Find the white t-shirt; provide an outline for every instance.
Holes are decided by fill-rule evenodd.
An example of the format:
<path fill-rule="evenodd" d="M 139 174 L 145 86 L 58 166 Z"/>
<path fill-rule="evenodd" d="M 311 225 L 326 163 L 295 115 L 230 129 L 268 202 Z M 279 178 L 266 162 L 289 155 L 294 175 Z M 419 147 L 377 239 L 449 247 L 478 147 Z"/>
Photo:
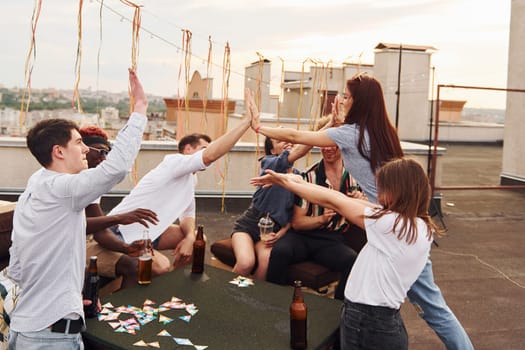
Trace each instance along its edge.
<path fill-rule="evenodd" d="M 17 305 L 11 315 L 11 328 L 18 332 L 29 332 L 38 331 L 48 327 L 61 318 L 75 314 L 83 316 L 82 290 L 84 278 L 86 247 L 86 221 L 84 209 L 98 197 L 105 193 L 125 178 L 139 150 L 143 133 L 147 120 L 145 116 L 133 113 L 125 127 L 119 132 L 112 150 L 105 161 L 95 168 L 84 170 L 77 174 L 58 173 L 47 169 L 39 169 L 29 179 L 25 190 L 19 198 L 16 207 L 13 220 L 12 245 L 10 249 L 9 275 L 19 286 L 21 290 Z"/>
<path fill-rule="evenodd" d="M 345 297 L 352 302 L 376 306 L 383 306 L 398 309 L 403 302 L 409 289 L 421 273 L 428 258 L 432 240 L 427 239 L 427 227 L 423 220 L 417 218 L 417 239 L 415 243 L 409 245 L 403 237 L 400 241 L 397 237 L 397 232 L 392 232 L 393 225 L 398 213 L 388 213 L 377 219 L 370 219 L 365 217 L 365 228 L 368 241 L 359 254 L 349 276 L 345 289 Z M 364 212 L 365 216 L 370 216 L 375 210 L 371 208 L 366 208 Z"/>
<path fill-rule="evenodd" d="M 194 190 L 197 178 L 194 172 L 206 169 L 202 159 L 203 149 L 191 155 L 175 154 L 167 155 L 159 165 L 146 174 L 132 190 L 108 215 L 113 215 L 128 212 L 138 208 L 149 209 L 157 213 L 159 221 L 157 225 L 150 225 L 149 232 L 150 239 L 154 240 L 158 237 L 176 220 L 183 217 L 195 217 L 195 207 Z M 126 242 L 130 242 L 142 238 L 145 227 L 138 223 L 128 225 L 118 225 L 120 230 Z"/>

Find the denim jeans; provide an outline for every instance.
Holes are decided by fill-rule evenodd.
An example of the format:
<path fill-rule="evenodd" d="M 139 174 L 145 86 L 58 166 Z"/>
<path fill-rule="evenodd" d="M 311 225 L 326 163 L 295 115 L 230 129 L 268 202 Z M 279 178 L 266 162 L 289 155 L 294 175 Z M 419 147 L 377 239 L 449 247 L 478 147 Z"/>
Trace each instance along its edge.
<path fill-rule="evenodd" d="M 345 298 L 341 316 L 340 333 L 340 342 L 341 350 L 404 350 L 408 349 L 408 336 L 402 319 L 399 310 L 391 309 L 386 307 L 365 305 L 352 302 Z"/>
<path fill-rule="evenodd" d="M 46 349 L 51 350 L 83 350 L 84 346 L 81 337 L 81 333 L 72 334 L 68 334 L 53 332 L 48 328 L 42 329 L 44 330 L 33 332 L 16 332 L 12 330 L 9 331 L 8 342 L 8 350 L 44 350 Z"/>
<path fill-rule="evenodd" d="M 408 296 L 411 302 L 419 307 L 420 311 L 419 316 L 423 318 L 439 337 L 442 341 L 448 350 L 473 350 L 474 348 L 467 334 L 462 326 L 447 304 L 439 288 L 434 281 L 432 269 L 432 264 L 429 258 L 421 274 L 408 292 Z"/>

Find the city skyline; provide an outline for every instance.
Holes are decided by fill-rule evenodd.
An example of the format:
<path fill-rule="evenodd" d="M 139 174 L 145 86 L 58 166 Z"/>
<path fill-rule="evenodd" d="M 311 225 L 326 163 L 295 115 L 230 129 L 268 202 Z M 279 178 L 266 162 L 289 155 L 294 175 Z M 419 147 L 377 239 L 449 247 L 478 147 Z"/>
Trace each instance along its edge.
<path fill-rule="evenodd" d="M 439 50 L 433 54 L 431 63 L 435 68 L 435 83 L 465 85 L 506 87 L 510 1 L 492 1 L 480 3 L 472 0 L 408 0 L 375 2 L 330 0 L 324 2 L 283 0 L 264 2 L 227 0 L 217 3 L 205 0 L 174 4 L 166 0 L 143 0 L 138 70 L 147 92 L 156 95 L 168 97 L 182 94 L 185 85 L 182 28 L 192 31 L 190 74 L 195 70 L 214 79 L 214 98 L 222 98 L 224 47 L 227 40 L 231 47 L 231 67 L 229 97 L 242 98 L 245 66 L 259 59 L 258 53 L 272 61 L 271 91 L 278 94 L 281 76 L 281 58 L 286 70 L 301 70 L 304 61 L 311 59 L 336 66 L 345 61 L 354 63 L 373 64 L 373 49 L 380 42 L 433 46 Z M 126 90 L 127 80 L 126 69 L 131 63 L 131 41 L 133 9 L 116 0 L 105 0 L 102 10 L 102 41 L 100 37 L 100 0 L 84 1 L 83 15 L 80 88 L 118 92 Z M 57 0 L 51 3 L 43 2 L 36 33 L 36 56 L 32 78 L 33 88 L 73 89 L 75 76 L 78 1 Z M 34 2 L 8 0 L 3 3 L 0 13 L 0 27 L 4 33 L 0 38 L 3 61 L 3 72 L 0 83 L 6 87 L 25 87 L 24 66 L 30 43 L 30 25 Z M 467 94 L 463 91 L 443 92 L 446 98 L 470 100 L 468 107 L 505 108 L 504 93 L 484 93 Z M 212 63 L 208 67 L 209 34 L 212 40 Z M 97 67 L 97 53 L 100 47 L 100 63 Z"/>

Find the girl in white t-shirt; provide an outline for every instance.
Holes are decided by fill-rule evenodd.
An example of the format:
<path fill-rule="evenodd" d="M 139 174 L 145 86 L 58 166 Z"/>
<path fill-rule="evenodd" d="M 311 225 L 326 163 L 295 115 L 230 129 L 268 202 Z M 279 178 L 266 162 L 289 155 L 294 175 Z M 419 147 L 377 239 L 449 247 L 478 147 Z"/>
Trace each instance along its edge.
<path fill-rule="evenodd" d="M 303 181 L 301 177 L 267 171 L 267 175 L 252 179 L 252 184 L 261 186 L 279 185 L 295 193 L 305 199 L 336 211 L 353 223 L 366 230 L 368 242 L 358 256 L 346 284 L 344 309 L 341 318 L 341 349 L 408 349 L 407 334 L 399 312 L 399 308 L 412 284 L 416 281 L 427 261 L 431 243 L 436 229 L 428 213 L 431 191 L 427 176 L 419 163 L 411 159 L 403 158 L 386 163 L 377 173 L 378 205 L 362 200 L 351 198 L 343 194 Z"/>

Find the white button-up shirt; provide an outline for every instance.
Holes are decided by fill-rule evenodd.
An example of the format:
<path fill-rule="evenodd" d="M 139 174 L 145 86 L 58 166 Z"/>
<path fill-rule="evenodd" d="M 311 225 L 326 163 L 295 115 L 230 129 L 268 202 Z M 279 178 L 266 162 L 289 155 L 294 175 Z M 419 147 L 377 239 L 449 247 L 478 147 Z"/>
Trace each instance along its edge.
<path fill-rule="evenodd" d="M 19 199 L 14 214 L 9 274 L 18 284 L 21 290 L 18 302 L 11 316 L 11 328 L 18 332 L 38 331 L 48 327 L 61 318 L 73 314 L 83 315 L 82 291 L 85 267 L 86 241 L 86 222 L 84 209 L 98 197 L 107 192 L 124 178 L 131 167 L 140 147 L 142 136 L 147 120 L 145 116 L 133 112 L 125 127 L 119 132 L 112 150 L 105 161 L 95 168 L 85 170 L 77 174 L 59 173 L 45 169 L 40 169 L 31 176 L 25 190 Z"/>

